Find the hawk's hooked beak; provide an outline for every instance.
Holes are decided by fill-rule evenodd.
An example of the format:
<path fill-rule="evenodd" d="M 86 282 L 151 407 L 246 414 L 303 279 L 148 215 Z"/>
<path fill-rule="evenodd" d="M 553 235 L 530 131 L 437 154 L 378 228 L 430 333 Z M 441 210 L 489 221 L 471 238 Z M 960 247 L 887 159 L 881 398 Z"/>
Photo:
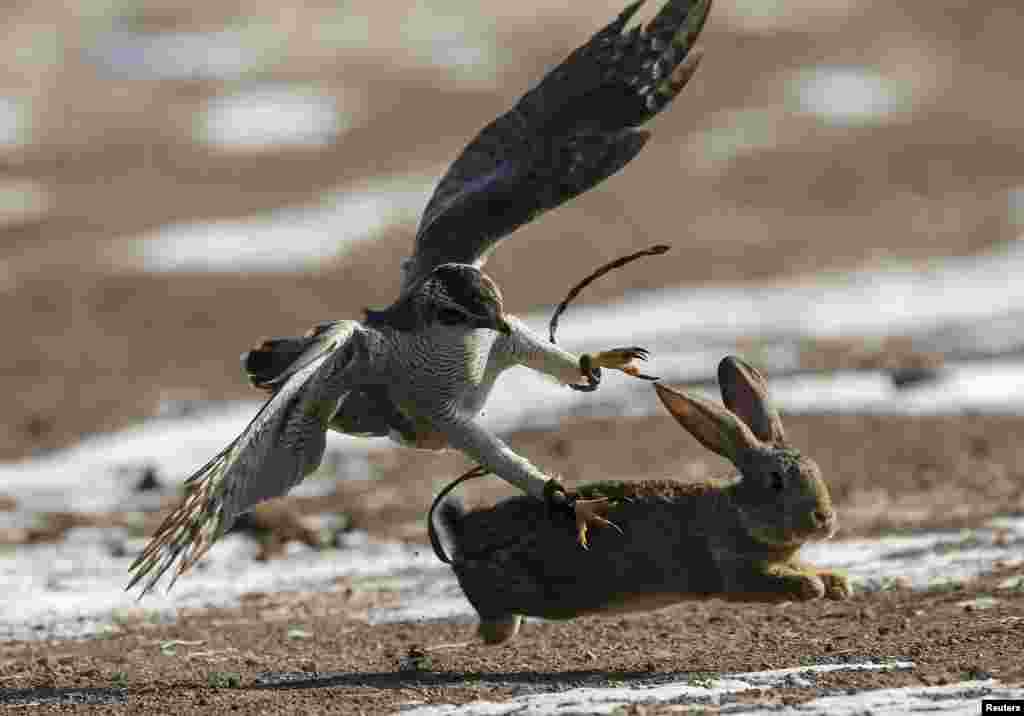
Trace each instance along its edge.
<path fill-rule="evenodd" d="M 473 308 L 480 312 L 476 314 L 478 322 L 476 327 L 489 328 L 505 335 L 511 335 L 511 327 L 505 318 L 501 294 L 496 284 L 487 276 L 479 271 L 479 301 Z"/>

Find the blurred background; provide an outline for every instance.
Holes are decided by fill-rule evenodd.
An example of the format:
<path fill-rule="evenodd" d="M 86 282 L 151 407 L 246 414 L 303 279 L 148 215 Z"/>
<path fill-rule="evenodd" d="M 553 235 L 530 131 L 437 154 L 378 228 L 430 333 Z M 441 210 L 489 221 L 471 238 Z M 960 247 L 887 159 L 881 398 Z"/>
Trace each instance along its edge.
<path fill-rule="evenodd" d="M 439 175 L 466 141 L 621 8 L 619 0 L 567 3 L 424 1 L 409 3 L 313 1 L 292 3 L 93 0 L 71 3 L 5 2 L 0 17 L 0 314 L 5 338 L 0 355 L 0 457 L 10 461 L 75 443 L 82 435 L 119 429 L 184 402 L 256 397 L 244 383 L 236 356 L 264 336 L 299 334 L 321 319 L 359 316 L 363 307 L 386 305 L 397 291 L 399 259 L 408 253 L 417 217 Z M 674 244 L 669 256 L 608 276 L 580 300 L 599 306 L 642 290 L 727 285 L 752 291 L 856 271 L 904 271 L 906 276 L 943 269 L 945 257 L 1001 257 L 995 266 L 1011 266 L 1024 218 L 1024 143 L 1019 8 L 1012 2 L 837 0 L 718 0 L 704 34 L 705 62 L 675 105 L 653 122 L 654 139 L 627 171 L 516 234 L 489 265 L 514 313 L 531 313 L 557 302 L 572 283 L 602 261 L 659 241 Z M 905 314 L 898 287 L 889 302 L 854 307 L 883 321 L 888 310 Z M 823 346 L 804 362 L 852 361 L 844 344 Z M 1011 288 L 1010 274 L 995 270 L 987 286 L 997 293 Z M 1005 318 L 1015 307 L 999 304 L 990 311 Z M 955 264 L 944 280 L 969 271 Z"/>
<path fill-rule="evenodd" d="M 143 612 L 123 590 L 130 561 L 180 495 L 180 482 L 238 434 L 260 405 L 237 363 L 239 354 L 266 337 L 300 335 L 320 320 L 353 317 L 392 301 L 421 210 L 441 173 L 471 137 L 623 8 L 622 0 L 553 3 L 435 0 L 401 2 L 186 0 L 36 0 L 4 3 L 0 20 L 0 433 L 0 640 L 118 631 L 130 619 L 173 621 L 180 607 L 224 604 L 247 592 L 330 591 L 368 574 L 372 623 L 472 614 L 449 573 L 425 548 L 424 512 L 440 486 L 468 467 L 462 456 L 391 449 L 386 441 L 331 439 L 323 468 L 285 500 L 269 503 L 244 519 L 171 594 L 148 597 Z M 573 351 L 642 344 L 654 353 L 648 371 L 714 395 L 715 366 L 725 353 L 739 353 L 767 372 L 792 441 L 819 460 L 841 515 L 843 541 L 823 546 L 825 559 L 878 590 L 987 570 L 1024 544 L 1024 523 L 989 527 L 991 517 L 1024 512 L 1024 359 L 1024 100 L 1018 3 L 993 0 L 717 0 L 702 39 L 705 61 L 677 101 L 654 121 L 647 149 L 619 175 L 514 234 L 487 264 L 510 308 L 539 330 L 570 286 L 603 262 L 656 243 L 672 243 L 672 252 L 611 274 L 587 290 L 561 320 L 560 341 Z M 666 416 L 646 384 L 610 374 L 593 395 L 580 395 L 519 370 L 500 381 L 483 417 L 522 454 L 567 481 L 629 477 L 705 478 L 728 469 Z M 917 553 L 876 538 L 889 531 L 979 529 L 940 554 L 943 537 L 921 533 Z M 508 488 L 491 479 L 466 491 L 490 501 Z"/>

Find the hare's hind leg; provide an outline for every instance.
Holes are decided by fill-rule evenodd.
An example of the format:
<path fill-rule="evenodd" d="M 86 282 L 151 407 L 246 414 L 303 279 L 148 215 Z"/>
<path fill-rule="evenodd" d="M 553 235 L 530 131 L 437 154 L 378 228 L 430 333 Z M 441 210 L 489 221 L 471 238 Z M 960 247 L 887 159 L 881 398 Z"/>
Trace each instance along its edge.
<path fill-rule="evenodd" d="M 485 644 L 494 645 L 505 643 L 515 637 L 519 629 L 522 617 L 518 615 L 506 615 L 501 617 L 489 618 L 481 617 L 478 632 Z"/>

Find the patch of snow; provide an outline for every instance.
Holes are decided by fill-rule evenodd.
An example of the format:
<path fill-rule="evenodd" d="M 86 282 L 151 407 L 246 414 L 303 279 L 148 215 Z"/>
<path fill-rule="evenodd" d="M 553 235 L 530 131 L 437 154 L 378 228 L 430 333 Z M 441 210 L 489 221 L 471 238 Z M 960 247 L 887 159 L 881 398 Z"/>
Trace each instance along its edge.
<path fill-rule="evenodd" d="M 981 713 L 981 700 L 986 699 L 1024 699 L 1024 688 L 1004 686 L 993 680 L 967 681 L 941 686 L 896 688 L 858 691 L 841 695 L 821 697 L 795 706 L 753 705 L 749 708 L 730 709 L 730 713 L 793 716 L 862 716 L 866 714 L 875 714 L 879 716 L 901 716 L 910 713 L 947 714 L 961 714 L 973 716 Z"/>
<path fill-rule="evenodd" d="M 820 0 L 729 0 L 725 2 L 715 2 L 715 17 L 744 32 L 763 34 L 773 33 L 783 30 L 807 28 L 824 21 L 832 21 L 841 20 L 856 10 L 861 9 L 864 3 L 859 0 L 828 0 L 824 2 Z"/>
<path fill-rule="evenodd" d="M 953 414 L 965 411 L 1018 414 L 1024 411 L 1024 360 L 991 360 L 948 364 L 934 380 L 909 389 L 897 388 L 888 375 L 877 372 L 839 372 L 828 375 L 806 375 L 772 380 L 772 395 L 788 412 L 810 414 L 825 412 L 926 415 Z"/>
<path fill-rule="evenodd" d="M 366 541 L 357 548 L 317 551 L 298 544 L 290 545 L 288 558 L 266 562 L 254 561 L 257 542 L 241 534 L 229 534 L 186 576 L 168 593 L 158 590 L 137 601 L 137 589 L 130 593 L 124 591 L 134 553 L 119 556 L 118 544 L 125 544 L 123 530 L 90 529 L 73 531 L 64 542 L 21 546 L 4 554 L 0 561 L 0 590 L 6 597 L 0 604 L 0 640 L 79 636 L 96 633 L 117 623 L 121 614 L 142 610 L 150 620 L 172 621 L 178 609 L 194 607 L 235 606 L 240 596 L 250 592 L 307 591 L 329 592 L 336 589 L 338 577 L 386 576 L 412 569 L 444 576 L 429 549 L 397 543 Z M 142 549 L 141 540 L 130 545 Z"/>
<path fill-rule="evenodd" d="M 9 96 L 0 96 L 0 149 L 19 147 L 27 143 L 30 129 L 29 122 L 29 114 L 23 101 Z"/>
<path fill-rule="evenodd" d="M 281 85 L 263 85 L 211 99 L 197 120 L 197 134 L 200 141 L 218 148 L 230 150 L 259 150 L 293 146 L 321 147 L 330 144 L 338 134 L 351 128 L 358 120 L 361 114 L 362 101 L 355 95 L 347 99 L 343 113 L 333 97 L 310 88 Z"/>
<path fill-rule="evenodd" d="M 799 72 L 791 83 L 792 91 L 801 109 L 805 112 L 818 116 L 827 123 L 842 126 L 854 126 L 871 124 L 886 120 L 896 112 L 912 109 L 912 98 L 910 90 L 893 79 L 866 67 L 821 66 Z"/>
<path fill-rule="evenodd" d="M 654 686 L 594 688 L 578 688 L 552 693 L 531 694 L 499 702 L 478 701 L 458 706 L 439 704 L 403 710 L 410 716 L 500 716 L 504 714 L 527 713 L 539 716 L 550 714 L 608 714 L 631 704 L 691 703 L 695 706 L 706 707 L 710 704 L 721 705 L 724 696 L 745 691 L 783 686 L 813 683 L 814 674 L 841 671 L 884 671 L 913 669 L 913 662 L 897 661 L 889 663 L 834 664 L 727 675 L 707 679 L 705 684 L 680 682 Z"/>
<path fill-rule="evenodd" d="M 456 4 L 439 4 L 420 0 L 411 4 L 404 14 L 400 29 L 403 46 L 419 60 L 445 69 L 453 73 L 457 79 L 487 86 L 495 86 L 501 69 L 497 38 L 492 21 L 471 2 L 468 7 L 460 7 Z"/>
<path fill-rule="evenodd" d="M 1018 240 L 983 255 L 953 257 L 838 274 L 825 274 L 758 285 L 723 285 L 695 288 L 667 288 L 637 293 L 610 305 L 573 307 L 562 320 L 561 341 L 616 345 L 626 335 L 641 345 L 657 342 L 659 336 L 671 336 L 678 346 L 683 340 L 691 346 L 752 336 L 835 337 L 844 335 L 879 336 L 937 328 L 952 321 L 979 320 L 1024 310 L 1024 283 L 1017 279 L 1024 271 L 1024 240 Z M 545 329 L 549 312 L 532 315 L 532 327 Z"/>
<path fill-rule="evenodd" d="M 397 606 L 379 607 L 371 608 L 366 616 L 370 624 L 398 623 L 439 620 L 475 623 L 476 613 L 462 592 L 453 574 L 447 566 L 441 567 L 440 563 L 434 560 L 437 569 L 406 575 L 406 579 L 399 589 L 400 601 Z"/>
<path fill-rule="evenodd" d="M 481 7 L 478 3 L 458 1 L 441 4 L 417 0 L 399 8 L 383 4 L 378 6 L 364 5 L 355 14 L 349 6 L 342 4 L 332 13 L 325 10 L 316 26 L 311 29 L 311 39 L 335 56 L 388 67 L 394 70 L 418 70 L 432 66 L 444 71 L 444 81 L 476 90 L 500 88 L 503 68 L 503 55 L 497 28 L 523 14 L 522 23 L 536 22 L 535 8 L 526 8 L 517 13 L 517 8 L 506 6 Z"/>
<path fill-rule="evenodd" d="M 1019 556 L 1024 548 L 1024 518 L 1001 518 L 977 529 L 957 531 L 923 532 L 918 534 L 885 536 L 872 539 L 838 540 L 806 545 L 800 550 L 801 557 L 809 562 L 846 571 L 862 589 L 873 591 L 887 588 L 895 579 L 906 580 L 907 585 L 915 589 L 954 586 L 991 571 L 996 562 L 1011 560 Z"/>
<path fill-rule="evenodd" d="M 260 33 L 251 28 L 240 26 L 204 32 L 143 32 L 128 28 L 117 28 L 97 36 L 97 41 L 86 50 L 85 56 L 101 70 L 118 79 L 161 80 L 228 80 L 237 79 L 264 66 L 272 49 L 268 43 L 274 38 L 269 36 L 260 39 Z"/>
<path fill-rule="evenodd" d="M 278 271 L 308 268 L 344 253 L 353 243 L 373 238 L 390 226 L 415 222 L 436 182 L 439 172 L 381 177 L 327 194 L 316 204 L 276 210 L 266 215 L 232 220 L 169 225 L 152 234 L 131 240 L 129 249 L 117 260 L 132 261 L 141 256 L 142 268 L 149 271 Z"/>
<path fill-rule="evenodd" d="M 704 123 L 706 128 L 691 134 L 684 144 L 685 163 L 697 170 L 707 172 L 719 171 L 735 159 L 762 150 L 778 147 L 783 132 L 792 127 L 793 119 L 782 107 L 749 107 L 738 109 L 721 111 Z"/>
<path fill-rule="evenodd" d="M 689 134 L 682 145 L 683 162 L 695 170 L 707 173 L 720 173 L 736 160 L 755 153 L 789 147 L 796 149 L 806 142 L 808 134 L 819 130 L 821 123 L 845 128 L 880 124 L 911 110 L 925 95 L 934 90 L 937 82 L 933 75 L 942 74 L 930 65 L 932 57 L 915 53 L 910 48 L 891 72 L 856 66 L 822 66 L 806 68 L 780 77 L 781 87 L 775 95 L 779 98 L 764 103 L 724 109 L 704 118 L 697 129 Z"/>
<path fill-rule="evenodd" d="M 153 419 L 115 433 L 90 436 L 72 447 L 16 462 L 0 463 L 0 483 L 5 494 L 16 496 L 20 509 L 32 511 L 89 511 L 115 509 L 126 501 L 139 476 L 126 467 L 153 466 L 161 480 L 173 483 L 181 482 L 237 436 L 257 412 L 260 404 L 252 402 L 226 403 L 218 409 L 201 412 L 185 418 Z M 349 474 L 359 474 L 368 451 L 385 447 L 386 441 L 354 438 L 331 433 L 328 437 L 328 455 L 344 456 L 346 463 L 333 466 Z"/>
<path fill-rule="evenodd" d="M 1007 195 L 1010 224 L 1020 227 L 1024 227 L 1024 186 L 1019 186 L 1009 190 Z"/>
<path fill-rule="evenodd" d="M 1024 360 L 976 361 L 947 365 L 936 380 L 910 389 L 897 388 L 888 374 L 875 371 L 773 377 L 770 381 L 773 401 L 782 411 L 793 414 L 852 413 L 919 415 L 949 414 L 970 411 L 1019 414 L 1024 412 Z M 524 427 L 555 427 L 568 415 L 612 417 L 658 415 L 665 413 L 653 390 L 646 383 L 608 373 L 599 391 L 592 395 L 569 390 L 524 370 L 513 370 L 502 377 L 488 402 L 482 422 L 497 432 L 508 432 Z M 650 367 L 666 384 L 677 385 L 710 379 L 718 362 L 727 352 L 736 352 L 737 346 L 690 355 L 673 354 L 659 349 L 658 340 L 637 342 L 648 347 L 659 358 Z M 703 388 L 691 391 L 706 397 L 721 400 L 716 390 Z M 589 341 L 587 347 L 603 344 Z M 581 345 L 565 344 L 580 350 Z"/>

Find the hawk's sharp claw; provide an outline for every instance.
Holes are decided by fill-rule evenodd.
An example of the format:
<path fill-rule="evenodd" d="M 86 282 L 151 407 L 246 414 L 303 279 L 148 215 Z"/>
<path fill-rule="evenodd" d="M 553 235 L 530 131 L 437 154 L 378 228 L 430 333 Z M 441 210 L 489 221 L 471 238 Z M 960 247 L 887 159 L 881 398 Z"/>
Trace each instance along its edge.
<path fill-rule="evenodd" d="M 573 505 L 578 543 L 585 549 L 589 549 L 587 534 L 590 527 L 610 527 L 623 534 L 622 530 L 617 525 L 605 518 L 610 508 L 610 501 L 606 498 L 584 500 L 576 499 Z"/>
<path fill-rule="evenodd" d="M 597 366 L 618 370 L 634 375 L 638 370 L 633 363 L 638 360 L 645 361 L 649 359 L 650 353 L 646 349 L 639 347 L 625 347 L 612 349 L 598 353 L 591 358 L 591 362 Z"/>

